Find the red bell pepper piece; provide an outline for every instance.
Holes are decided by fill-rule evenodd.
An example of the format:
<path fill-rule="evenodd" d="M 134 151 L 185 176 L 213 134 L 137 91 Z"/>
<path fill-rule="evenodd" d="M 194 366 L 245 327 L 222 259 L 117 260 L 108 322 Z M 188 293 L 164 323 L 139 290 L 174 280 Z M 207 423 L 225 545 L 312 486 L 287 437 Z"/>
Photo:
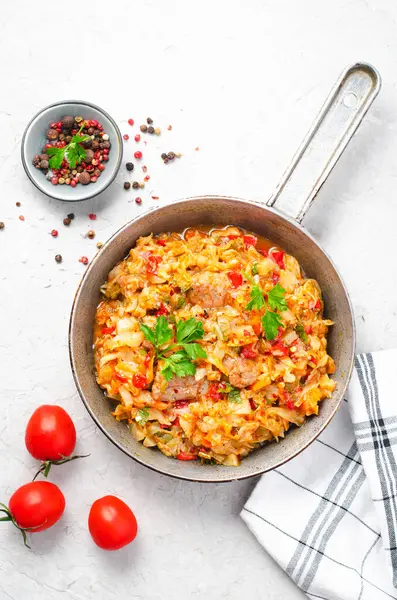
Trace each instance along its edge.
<path fill-rule="evenodd" d="M 243 279 L 242 274 L 235 271 L 231 271 L 227 273 L 227 275 L 231 282 L 233 288 L 235 289 L 241 286 L 243 282 Z"/>
<path fill-rule="evenodd" d="M 111 334 L 115 331 L 115 326 L 110 326 L 112 327 L 106 327 L 102 328 L 102 332 L 101 330 L 102 335 Z"/>
<path fill-rule="evenodd" d="M 257 239 L 255 236 L 249 235 L 244 235 L 243 237 L 244 243 L 246 247 L 250 246 L 254 246 L 255 247 L 257 243 Z"/>
<path fill-rule="evenodd" d="M 181 452 L 177 455 L 176 459 L 184 461 L 195 460 L 198 458 L 197 455 L 189 453 Z"/>
<path fill-rule="evenodd" d="M 147 379 L 145 375 L 139 374 L 134 374 L 132 381 L 135 388 L 141 389 L 145 388 L 147 385 Z"/>
<path fill-rule="evenodd" d="M 285 252 L 281 251 L 272 250 L 269 254 L 269 256 L 281 269 L 285 269 L 285 265 L 284 260 Z"/>
<path fill-rule="evenodd" d="M 258 353 L 256 349 L 253 348 L 254 343 L 244 346 L 241 352 L 241 356 L 242 356 L 247 359 L 252 359 L 256 358 Z"/>

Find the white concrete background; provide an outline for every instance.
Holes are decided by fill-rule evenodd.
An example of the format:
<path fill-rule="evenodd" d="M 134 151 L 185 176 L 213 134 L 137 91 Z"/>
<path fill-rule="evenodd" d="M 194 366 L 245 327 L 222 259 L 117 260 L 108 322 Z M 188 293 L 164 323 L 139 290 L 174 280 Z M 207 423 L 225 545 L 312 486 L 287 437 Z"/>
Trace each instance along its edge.
<path fill-rule="evenodd" d="M 271 193 L 328 92 L 345 65 L 362 59 L 373 63 L 383 75 L 383 88 L 379 98 L 305 220 L 305 225 L 329 251 L 346 279 L 356 311 L 359 351 L 387 348 L 397 345 L 395 252 L 397 127 L 396 4 L 393 0 L 300 0 L 237 0 L 193 2 L 166 0 L 63 3 L 15 0 L 2 3 L 0 18 L 0 218 L 7 226 L 0 234 L 0 363 L 1 367 L 0 500 L 7 501 L 13 490 L 30 479 L 37 466 L 24 449 L 24 429 L 31 411 L 41 403 L 60 403 L 73 415 L 78 431 L 78 452 L 91 452 L 91 458 L 54 470 L 51 477 L 65 492 L 68 507 L 62 520 L 53 530 L 33 536 L 31 552 L 23 547 L 18 532 L 5 523 L 0 530 L 0 600 L 60 600 L 66 597 L 75 600 L 126 598 L 133 600 L 236 599 L 287 600 L 303 597 L 255 541 L 237 516 L 255 482 L 205 486 L 175 481 L 143 469 L 113 447 L 95 427 L 77 396 L 69 367 L 67 348 L 67 325 L 72 299 L 84 268 L 77 260 L 80 255 L 94 256 L 96 241 L 105 241 L 116 229 L 154 203 L 149 196 L 158 195 L 163 203 L 189 195 L 213 193 L 265 200 Z M 124 168 L 112 188 L 98 199 L 79 206 L 67 206 L 42 196 L 25 177 L 20 161 L 20 142 L 26 123 L 37 110 L 50 102 L 73 97 L 90 100 L 106 108 L 130 135 L 134 132 L 124 121 L 132 116 L 138 124 L 151 115 L 164 134 L 142 147 L 151 177 L 140 208 L 133 203 L 134 193 L 123 191 Z M 110 492 L 125 498 L 137 514 L 141 532 L 135 543 L 120 553 L 104 553 L 94 546 L 86 529 L 87 514 L 93 499 Z M 182 151 L 183 159 L 165 168 L 158 156 L 162 150 Z M 73 209 L 77 217 L 68 230 L 62 224 L 62 218 Z M 91 225 L 98 234 L 93 242 L 81 236 Z M 125 159 L 130 159 L 136 146 L 132 139 L 125 146 Z M 53 261 L 58 251 L 65 257 L 61 266 Z M 59 239 L 49 236 L 51 228 L 59 228 Z M 95 211 L 99 217 L 93 224 L 86 216 Z"/>

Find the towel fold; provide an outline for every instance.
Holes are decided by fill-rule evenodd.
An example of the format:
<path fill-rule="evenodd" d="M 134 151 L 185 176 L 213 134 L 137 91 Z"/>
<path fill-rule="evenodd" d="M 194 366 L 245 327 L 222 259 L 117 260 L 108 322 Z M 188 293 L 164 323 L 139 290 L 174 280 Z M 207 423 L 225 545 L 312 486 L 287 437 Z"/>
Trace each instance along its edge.
<path fill-rule="evenodd" d="M 241 516 L 258 540 L 309 598 L 331 600 L 382 600 L 397 597 L 397 396 L 394 378 L 397 368 L 397 350 L 358 355 L 347 398 L 328 427 L 305 451 L 285 465 L 262 477 L 244 507 Z"/>

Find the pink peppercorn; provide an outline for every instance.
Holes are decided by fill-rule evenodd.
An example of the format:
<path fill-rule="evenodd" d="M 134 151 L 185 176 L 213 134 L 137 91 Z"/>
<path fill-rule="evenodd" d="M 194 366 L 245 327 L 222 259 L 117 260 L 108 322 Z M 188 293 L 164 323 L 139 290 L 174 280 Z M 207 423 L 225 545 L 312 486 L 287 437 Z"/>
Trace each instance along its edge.
<path fill-rule="evenodd" d="M 129 120 L 128 118 L 128 123 L 131 127 L 132 126 L 134 125 L 134 120 L 131 118 Z"/>
<path fill-rule="evenodd" d="M 51 182 L 53 185 L 57 185 L 58 183 L 58 177 L 55 177 L 55 176 L 51 178 Z"/>
<path fill-rule="evenodd" d="M 91 182 L 95 183 L 97 181 L 97 177 L 96 176 L 92 176 L 90 179 Z"/>
<path fill-rule="evenodd" d="M 142 199 L 140 197 L 136 197 L 135 200 L 135 201 L 138 205 L 142 203 Z"/>
<path fill-rule="evenodd" d="M 103 164 L 99 164 L 98 167 L 99 170 L 102 171 L 105 169 L 105 168 Z"/>
<path fill-rule="evenodd" d="M 129 140 L 129 136 L 128 134 L 124 134 L 123 137 L 124 140 L 127 141 Z"/>
<path fill-rule="evenodd" d="M 57 237 L 58 235 L 58 231 L 55 229 L 54 228 L 51 232 L 52 237 Z"/>
<path fill-rule="evenodd" d="M 144 177 L 144 181 L 147 182 L 150 180 L 150 176 L 148 175 Z"/>
<path fill-rule="evenodd" d="M 96 220 L 97 216 L 95 213 L 90 213 L 88 216 L 90 220 Z"/>
<path fill-rule="evenodd" d="M 72 188 L 76 187 L 77 184 L 75 180 L 73 178 L 70 183 L 71 187 L 74 187 Z"/>
<path fill-rule="evenodd" d="M 109 159 L 108 155 L 104 155 L 103 157 L 103 161 L 107 162 Z"/>
<path fill-rule="evenodd" d="M 136 136 L 135 134 L 134 140 L 137 142 L 139 142 L 141 138 L 141 137 L 138 133 Z"/>
<path fill-rule="evenodd" d="M 89 261 L 87 257 L 86 256 L 82 256 L 81 258 L 80 256 L 79 262 L 80 262 L 85 265 L 87 265 Z"/>
<path fill-rule="evenodd" d="M 137 151 L 134 153 L 134 157 L 137 159 L 141 159 L 142 157 L 142 153 L 141 151 Z"/>

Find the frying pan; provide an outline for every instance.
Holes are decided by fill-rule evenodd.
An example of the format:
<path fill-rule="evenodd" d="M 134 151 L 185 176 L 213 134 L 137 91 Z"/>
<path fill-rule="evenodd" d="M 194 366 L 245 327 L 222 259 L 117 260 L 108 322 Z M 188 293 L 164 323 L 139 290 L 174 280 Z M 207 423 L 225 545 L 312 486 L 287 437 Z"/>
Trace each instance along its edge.
<path fill-rule="evenodd" d="M 115 445 L 132 458 L 155 471 L 182 479 L 207 482 L 224 482 L 256 476 L 279 466 L 294 457 L 313 442 L 329 423 L 340 405 L 352 372 L 355 348 L 355 334 L 353 312 L 347 291 L 333 262 L 301 224 L 304 215 L 380 90 L 381 84 L 379 73 L 368 64 L 358 63 L 346 69 L 331 92 L 313 125 L 274 194 L 265 205 L 236 198 L 216 196 L 204 196 L 185 199 L 148 212 L 123 226 L 104 246 L 89 266 L 76 293 L 70 320 L 69 343 L 71 365 L 78 391 L 88 411 L 102 431 Z M 270 239 L 299 261 L 307 277 L 315 278 L 323 291 L 326 317 L 336 322 L 329 335 L 329 354 L 334 358 L 337 369 L 334 376 L 337 386 L 332 398 L 322 401 L 319 415 L 308 419 L 302 427 L 293 429 L 278 443 L 272 443 L 253 452 L 243 460 L 241 466 L 203 465 L 196 461 L 184 462 L 169 458 L 156 449 L 147 448 L 133 439 L 126 425 L 115 420 L 111 413 L 114 404 L 104 396 L 95 379 L 92 345 L 93 327 L 96 308 L 100 299 L 99 289 L 116 263 L 123 259 L 139 237 L 203 225 L 221 225 L 234 224 Z"/>

